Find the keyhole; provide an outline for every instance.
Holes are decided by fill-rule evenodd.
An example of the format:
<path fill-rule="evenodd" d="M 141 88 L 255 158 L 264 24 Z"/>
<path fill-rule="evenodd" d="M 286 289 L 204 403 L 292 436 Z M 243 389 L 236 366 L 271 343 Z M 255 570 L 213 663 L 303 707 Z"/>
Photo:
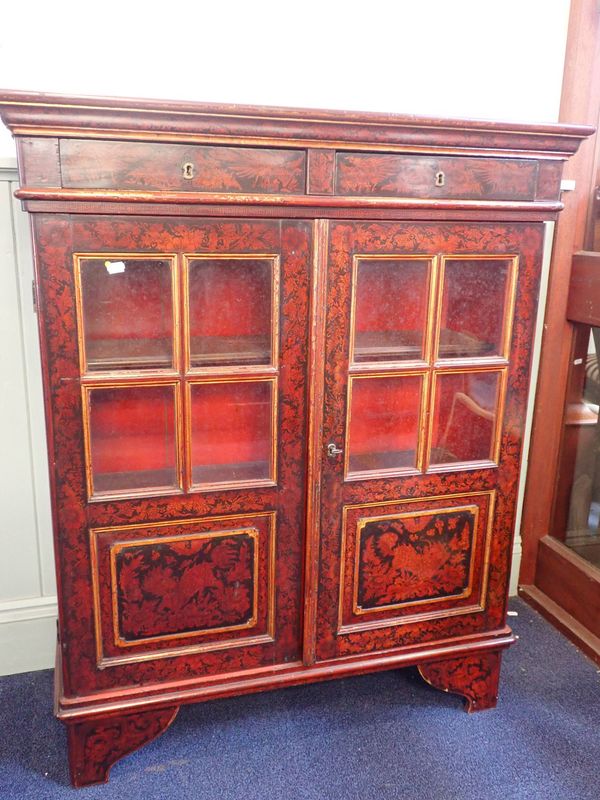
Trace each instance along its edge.
<path fill-rule="evenodd" d="M 438 171 L 435 176 L 435 186 L 439 187 L 443 187 L 445 184 L 445 175 L 443 171 Z"/>
<path fill-rule="evenodd" d="M 182 170 L 184 179 L 189 179 L 187 180 L 193 179 L 194 175 L 194 164 L 190 162 L 187 162 L 182 165 Z"/>

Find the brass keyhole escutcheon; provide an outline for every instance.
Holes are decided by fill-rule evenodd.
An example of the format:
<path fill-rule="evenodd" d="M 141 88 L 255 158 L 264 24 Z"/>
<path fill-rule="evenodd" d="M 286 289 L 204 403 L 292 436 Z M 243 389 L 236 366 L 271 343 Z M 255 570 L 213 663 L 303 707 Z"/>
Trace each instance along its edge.
<path fill-rule="evenodd" d="M 435 186 L 438 187 L 443 187 L 445 184 L 445 175 L 443 171 L 438 171 L 435 175 Z"/>
<path fill-rule="evenodd" d="M 190 180 L 194 178 L 194 172 L 195 168 L 193 162 L 187 162 L 182 165 L 182 171 L 184 179 Z"/>

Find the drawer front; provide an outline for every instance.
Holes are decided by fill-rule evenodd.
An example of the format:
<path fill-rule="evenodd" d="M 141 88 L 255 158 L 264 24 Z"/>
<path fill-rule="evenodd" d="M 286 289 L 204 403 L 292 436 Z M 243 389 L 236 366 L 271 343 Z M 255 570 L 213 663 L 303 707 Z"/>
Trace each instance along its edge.
<path fill-rule="evenodd" d="M 538 161 L 524 159 L 491 159 L 448 156 L 423 156 L 398 154 L 348 153 L 337 153 L 335 188 L 336 195 L 365 196 L 485 200 L 535 201 L 538 179 Z"/>
<path fill-rule="evenodd" d="M 219 192 L 265 194 L 305 194 L 306 153 L 302 150 L 179 144 L 161 144 L 138 142 L 63 139 L 60 143 L 60 151 L 62 182 L 64 188 L 87 188 L 153 191 Z"/>

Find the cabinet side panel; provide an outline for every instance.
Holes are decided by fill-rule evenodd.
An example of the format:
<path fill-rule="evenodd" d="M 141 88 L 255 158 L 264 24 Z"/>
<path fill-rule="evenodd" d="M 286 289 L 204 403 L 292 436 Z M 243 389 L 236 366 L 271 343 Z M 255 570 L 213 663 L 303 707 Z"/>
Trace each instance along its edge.
<path fill-rule="evenodd" d="M 60 159 L 58 138 L 17 137 L 17 144 L 20 172 L 20 181 L 22 186 L 55 187 L 61 187 Z"/>

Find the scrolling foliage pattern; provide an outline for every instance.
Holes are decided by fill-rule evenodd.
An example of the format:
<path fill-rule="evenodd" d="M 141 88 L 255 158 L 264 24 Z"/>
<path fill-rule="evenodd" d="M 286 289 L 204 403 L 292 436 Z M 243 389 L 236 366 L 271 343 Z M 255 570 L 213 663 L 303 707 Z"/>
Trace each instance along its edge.
<path fill-rule="evenodd" d="M 110 768 L 115 762 L 154 739 L 166 730 L 176 717 L 179 707 L 174 706 L 165 708 L 124 715 L 113 715 L 100 719 L 92 719 L 68 725 L 70 771 L 73 785 L 78 787 L 107 782 Z"/>
<path fill-rule="evenodd" d="M 461 695 L 466 699 L 467 708 L 469 712 L 494 708 L 497 703 L 501 655 L 500 651 L 488 651 L 469 655 L 459 658 L 427 663 L 419 665 L 419 670 L 423 678 L 435 688 Z"/>
<path fill-rule="evenodd" d="M 468 586 L 475 517 L 471 510 L 461 510 L 456 512 L 373 521 L 365 524 L 361 532 L 358 580 L 358 605 L 364 609 L 456 594 Z"/>
<path fill-rule="evenodd" d="M 252 619 L 254 580 L 253 567 L 255 543 L 253 538 L 245 533 L 208 539 L 129 546 L 120 550 L 116 558 L 117 588 L 121 636 L 128 640 L 199 630 L 243 625 Z"/>

